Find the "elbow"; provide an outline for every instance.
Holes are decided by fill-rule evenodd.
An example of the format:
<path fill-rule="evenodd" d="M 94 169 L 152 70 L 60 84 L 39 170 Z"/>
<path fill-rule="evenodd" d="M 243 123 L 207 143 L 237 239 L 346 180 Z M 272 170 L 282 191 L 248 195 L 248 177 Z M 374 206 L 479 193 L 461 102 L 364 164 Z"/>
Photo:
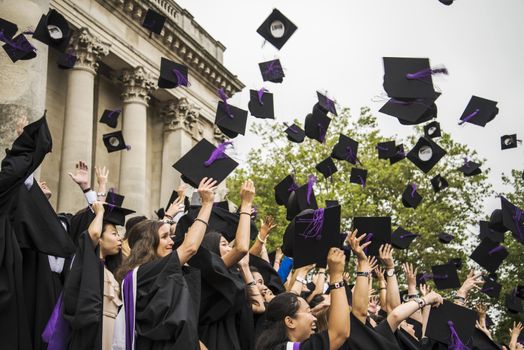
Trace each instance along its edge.
<path fill-rule="evenodd" d="M 355 317 L 359 319 L 366 319 L 367 317 L 367 310 L 363 309 L 362 310 L 358 308 L 353 308 L 352 312 Z"/>
<path fill-rule="evenodd" d="M 194 243 L 189 243 L 184 246 L 184 251 L 186 256 L 188 256 L 188 259 L 192 257 L 197 253 L 199 246 L 198 244 Z"/>
<path fill-rule="evenodd" d="M 387 321 L 390 326 L 391 329 L 397 329 L 400 324 L 403 320 L 397 309 L 395 309 L 390 313 L 389 313 L 387 317 Z"/>
<path fill-rule="evenodd" d="M 247 246 L 241 245 L 237 246 L 235 246 L 235 249 L 239 256 L 244 257 L 249 251 L 249 247 L 246 245 Z"/>

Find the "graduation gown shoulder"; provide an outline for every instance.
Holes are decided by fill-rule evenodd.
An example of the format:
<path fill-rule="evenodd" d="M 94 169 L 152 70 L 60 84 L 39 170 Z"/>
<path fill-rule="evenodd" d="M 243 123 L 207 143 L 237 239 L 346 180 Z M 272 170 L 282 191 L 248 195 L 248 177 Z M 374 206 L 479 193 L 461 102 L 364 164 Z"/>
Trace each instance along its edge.
<path fill-rule="evenodd" d="M 399 350 L 398 345 L 391 330 L 389 330 L 390 335 L 385 336 L 381 334 L 383 332 L 387 333 L 387 329 L 383 329 L 384 325 L 378 325 L 380 333 L 374 330 L 370 325 L 361 323 L 351 312 L 350 317 L 350 336 L 341 348 L 345 350 L 349 349 L 354 350 L 379 350 L 386 349 Z M 390 327 L 387 324 L 384 326 Z"/>

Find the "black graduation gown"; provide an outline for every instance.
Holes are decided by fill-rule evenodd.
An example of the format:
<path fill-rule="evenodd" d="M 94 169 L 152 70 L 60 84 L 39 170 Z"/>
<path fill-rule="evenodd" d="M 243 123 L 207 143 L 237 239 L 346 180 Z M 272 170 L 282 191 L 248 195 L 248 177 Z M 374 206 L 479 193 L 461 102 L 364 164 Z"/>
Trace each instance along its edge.
<path fill-rule="evenodd" d="M 497 350 L 501 349 L 501 347 L 491 339 L 483 332 L 476 328 L 475 329 L 475 330 L 472 337 L 472 344 L 471 349 L 474 350 Z"/>
<path fill-rule="evenodd" d="M 405 331 L 402 329 L 400 329 L 394 332 L 401 350 L 421 350 L 421 347 L 419 342 Z"/>
<path fill-rule="evenodd" d="M 386 320 L 382 321 L 375 329 L 370 325 L 361 323 L 351 312 L 350 317 L 350 336 L 340 349 L 347 350 L 349 349 L 354 350 L 381 350 L 385 349 L 398 350 L 399 348 L 394 335 L 387 324 Z"/>
<path fill-rule="evenodd" d="M 51 151 L 52 141 L 45 117 L 25 127 L 23 132 L 15 141 L 2 162 L 0 174 L 0 326 L 0 338 L 4 349 L 32 349 L 32 341 L 36 335 L 32 334 L 26 304 L 30 304 L 35 301 L 25 300 L 24 289 L 24 278 L 28 274 L 34 275 L 38 271 L 33 271 L 23 264 L 22 249 L 30 249 L 54 256 L 66 257 L 74 252 L 74 247 L 65 232 L 49 202 L 36 183 L 28 191 L 23 182 L 37 169 L 47 153 Z"/>
<path fill-rule="evenodd" d="M 200 272 L 196 269 L 188 267 L 181 267 L 176 250 L 167 256 L 161 259 L 147 263 L 139 267 L 137 274 L 137 291 L 135 313 L 135 348 L 142 350 L 173 350 L 177 349 L 190 350 L 199 350 L 198 327 L 198 320 L 200 292 Z"/>
<path fill-rule="evenodd" d="M 330 348 L 329 336 L 327 331 L 322 331 L 322 332 L 311 335 L 310 338 L 299 344 L 298 349 L 303 350 L 329 350 Z M 296 344 L 292 342 L 287 342 L 277 345 L 274 350 L 286 350 L 289 343 Z"/>

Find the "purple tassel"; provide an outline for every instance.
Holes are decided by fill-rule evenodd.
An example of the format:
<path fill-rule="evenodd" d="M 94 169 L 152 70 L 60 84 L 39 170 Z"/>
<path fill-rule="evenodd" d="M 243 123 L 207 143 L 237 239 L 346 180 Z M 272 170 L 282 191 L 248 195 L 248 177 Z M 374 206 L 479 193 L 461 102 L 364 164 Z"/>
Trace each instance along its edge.
<path fill-rule="evenodd" d="M 224 88 L 221 88 L 217 90 L 217 91 L 220 98 L 223 102 L 225 105 L 227 115 L 231 118 L 234 118 L 234 116 L 231 111 L 230 108 L 229 104 L 227 102 L 228 97 L 227 96 L 224 91 Z"/>
<path fill-rule="evenodd" d="M 489 288 L 485 288 L 481 289 L 481 292 L 485 292 L 484 293 L 494 290 L 494 287 L 487 287 Z"/>
<path fill-rule="evenodd" d="M 131 350 L 134 338 L 134 331 L 133 327 L 135 319 L 134 313 L 135 311 L 134 303 L 133 286 L 133 269 L 127 273 L 124 279 L 123 290 L 122 292 L 124 297 L 125 311 L 125 332 L 126 346 L 126 350 Z"/>
<path fill-rule="evenodd" d="M 114 109 L 116 110 L 112 110 L 108 115 L 108 118 L 112 118 L 113 115 L 119 113 L 123 112 L 122 111 L 122 109 Z"/>
<path fill-rule="evenodd" d="M 108 213 L 111 213 L 116 206 L 115 201 L 116 203 L 116 199 L 114 193 L 114 188 L 110 188 L 109 192 L 108 190 L 109 203 L 107 203 L 109 207 Z"/>
<path fill-rule="evenodd" d="M 447 279 L 448 277 L 448 275 L 446 274 L 442 275 L 434 275 L 431 277 L 435 280 L 436 279 Z"/>
<path fill-rule="evenodd" d="M 432 279 L 447 279 L 448 277 L 448 275 L 447 274 L 443 275 L 425 274 L 423 274 L 419 279 L 420 282 L 425 281 Z"/>
<path fill-rule="evenodd" d="M 131 145 L 126 145 L 126 150 L 129 151 L 131 150 Z"/>
<path fill-rule="evenodd" d="M 383 147 L 383 146 L 378 145 L 375 147 L 379 150 L 385 151 L 389 150 L 387 147 Z"/>
<path fill-rule="evenodd" d="M 506 252 L 506 248 L 504 246 L 498 245 L 498 246 L 492 249 L 488 252 L 488 255 L 492 255 L 500 252 Z"/>
<path fill-rule="evenodd" d="M 178 70 L 177 69 L 173 69 L 172 71 L 174 75 L 175 75 L 177 79 L 177 83 L 175 87 L 180 86 L 180 85 L 188 87 L 191 86 L 191 85 L 184 75 Z"/>
<path fill-rule="evenodd" d="M 346 149 L 347 154 L 346 159 L 347 160 L 352 163 L 356 163 L 356 157 L 354 153 L 353 152 L 352 148 L 349 146 L 347 146 Z"/>
<path fill-rule="evenodd" d="M 47 349 L 50 350 L 67 350 L 68 344 L 70 333 L 70 328 L 68 323 L 64 319 L 62 315 L 62 293 L 60 293 L 52 313 L 47 323 L 41 336 L 43 341 L 48 344 Z"/>
<path fill-rule="evenodd" d="M 423 275 L 419 277 L 418 282 L 419 280 L 419 283 L 427 282 L 427 280 L 429 280 L 433 278 L 433 275 L 431 274 L 423 274 Z"/>
<path fill-rule="evenodd" d="M 28 52 L 37 50 L 29 43 L 28 39 L 24 40 L 26 38 L 22 35 L 17 38 L 17 41 L 11 40 L 4 36 L 3 30 L 1 30 L 0 33 L 0 41 L 4 42 L 8 45 L 17 50 L 28 53 Z"/>
<path fill-rule="evenodd" d="M 363 242 L 363 244 L 368 242 L 372 240 L 374 235 L 373 233 L 368 233 L 365 238 Z M 368 252 L 368 248 L 370 247 L 366 247 L 364 250 L 364 252 L 367 256 Z"/>
<path fill-rule="evenodd" d="M 275 74 L 281 74 L 282 70 L 283 69 L 279 66 L 275 66 L 278 61 L 274 60 L 269 64 L 267 68 L 264 72 L 264 75 L 268 75 L 272 76 Z"/>
<path fill-rule="evenodd" d="M 319 131 L 319 139 L 321 143 L 325 143 L 325 138 L 327 131 L 320 122 L 317 124 Z"/>
<path fill-rule="evenodd" d="M 288 192 L 292 192 L 297 190 L 299 187 L 294 181 L 288 189 Z"/>
<path fill-rule="evenodd" d="M 314 210 L 313 217 L 310 219 L 301 218 L 297 218 L 298 223 L 309 223 L 305 230 L 301 235 L 303 237 L 307 239 L 314 238 L 319 241 L 322 237 L 322 231 L 324 220 L 324 208 Z"/>
<path fill-rule="evenodd" d="M 438 68 L 432 69 L 430 68 L 424 69 L 414 73 L 410 73 L 406 74 L 406 78 L 411 80 L 416 79 L 422 79 L 430 76 L 436 74 L 443 74 L 448 75 L 448 70 L 444 67 L 440 68 Z"/>
<path fill-rule="evenodd" d="M 358 175 L 359 178 L 361 183 L 362 188 L 364 188 L 366 184 L 364 179 L 363 179 L 361 175 Z"/>
<path fill-rule="evenodd" d="M 448 345 L 448 350 L 471 350 L 471 349 L 465 346 L 460 339 L 455 329 L 454 324 L 450 319 L 448 322 L 448 325 L 451 333 L 451 337 L 449 347 Z"/>
<path fill-rule="evenodd" d="M 479 114 L 480 110 L 481 109 L 476 109 L 476 110 L 464 118 L 463 120 L 459 121 L 459 123 L 457 124 L 461 125 L 467 122 L 471 119 Z"/>
<path fill-rule="evenodd" d="M 232 141 L 226 141 L 226 142 L 219 144 L 216 149 L 212 152 L 208 160 L 205 161 L 204 164 L 207 168 L 208 167 L 213 164 L 216 160 L 225 158 L 226 156 L 224 153 L 228 146 L 232 145 Z"/>
<path fill-rule="evenodd" d="M 253 206 L 253 211 L 252 209 L 251 217 L 254 219 L 258 218 L 257 217 L 258 212 L 257 211 L 257 207 L 255 206 Z"/>
<path fill-rule="evenodd" d="M 312 175 L 309 175 L 308 179 L 307 188 L 307 204 L 310 205 L 311 194 L 313 193 L 313 186 L 316 184 L 317 180 L 316 176 Z"/>
<path fill-rule="evenodd" d="M 259 89 L 257 92 L 258 100 L 260 105 L 264 105 L 263 101 L 263 97 L 264 93 L 269 92 L 266 88 L 262 87 L 264 88 Z"/>
<path fill-rule="evenodd" d="M 417 187 L 415 183 L 413 183 L 412 185 L 411 183 L 412 188 L 411 197 L 414 198 L 415 192 L 416 194 Z"/>
<path fill-rule="evenodd" d="M 416 237 L 420 235 L 417 234 L 410 233 L 406 234 L 400 235 L 400 239 L 401 239 L 412 237 Z"/>

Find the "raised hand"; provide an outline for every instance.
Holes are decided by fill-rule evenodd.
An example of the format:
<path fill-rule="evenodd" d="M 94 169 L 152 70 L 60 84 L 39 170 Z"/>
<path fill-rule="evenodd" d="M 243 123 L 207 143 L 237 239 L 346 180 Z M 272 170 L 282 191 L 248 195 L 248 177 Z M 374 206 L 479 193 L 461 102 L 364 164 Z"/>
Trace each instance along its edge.
<path fill-rule="evenodd" d="M 107 184 L 109 171 L 108 170 L 105 166 L 101 167 L 99 167 L 95 166 L 95 174 L 97 183 L 99 187 L 99 189 L 101 188 L 105 188 L 105 187 Z"/>
<path fill-rule="evenodd" d="M 432 305 L 433 307 L 437 307 L 442 304 L 443 304 L 443 299 L 441 295 L 433 291 L 432 291 L 428 293 L 423 297 L 426 302 L 427 305 Z"/>
<path fill-rule="evenodd" d="M 378 265 L 378 261 L 377 261 L 376 257 L 372 256 L 368 257 L 367 256 L 367 261 L 371 271 L 375 270 Z"/>
<path fill-rule="evenodd" d="M 425 284 L 421 284 L 419 288 L 420 288 L 421 295 L 424 297 L 425 296 L 431 292 L 431 288 L 430 286 Z"/>
<path fill-rule="evenodd" d="M 360 244 L 361 241 L 365 239 L 366 235 L 367 234 L 364 234 L 357 238 L 356 236 L 359 230 L 355 229 L 350 235 L 348 235 L 347 241 L 348 241 L 351 248 L 354 253 L 359 261 L 365 261 L 367 258 L 366 254 L 364 253 L 364 249 L 372 243 L 373 242 L 369 241 L 361 245 Z"/>
<path fill-rule="evenodd" d="M 513 326 L 509 331 L 511 338 L 514 339 L 512 338 L 518 339 L 519 336 L 523 329 L 523 326 L 521 322 L 513 322 Z"/>
<path fill-rule="evenodd" d="M 416 286 L 416 275 L 418 271 L 418 267 L 414 269 L 412 264 L 410 263 L 405 263 L 403 265 L 402 264 L 406 279 L 408 285 L 411 285 Z"/>
<path fill-rule="evenodd" d="M 327 259 L 327 263 L 329 271 L 330 278 L 333 279 L 342 278 L 343 272 L 344 272 L 345 258 L 344 252 L 340 249 L 336 248 L 331 248 L 328 253 Z M 333 281 L 336 282 L 338 281 Z"/>
<path fill-rule="evenodd" d="M 248 180 L 243 183 L 243 184 L 241 188 L 240 193 L 241 200 L 243 204 L 252 204 L 255 196 L 255 187 L 253 181 L 249 180 Z"/>
<path fill-rule="evenodd" d="M 205 177 L 201 181 L 197 190 L 201 198 L 202 204 L 213 204 L 214 200 L 215 191 L 217 187 L 217 181 L 210 178 Z"/>
<path fill-rule="evenodd" d="M 27 117 L 26 115 L 22 115 L 16 122 L 16 131 L 17 137 L 21 135 L 25 126 L 27 126 L 29 122 Z"/>
<path fill-rule="evenodd" d="M 180 197 L 185 198 L 185 194 L 187 187 L 187 185 L 183 183 L 182 182 L 176 190 L 178 197 Z"/>
<path fill-rule="evenodd" d="M 393 247 L 389 244 L 385 244 L 380 246 L 379 251 L 379 255 L 380 259 L 387 269 L 392 269 L 395 267 L 393 257 Z"/>
<path fill-rule="evenodd" d="M 483 272 L 478 272 L 474 270 L 470 270 L 470 271 L 466 279 L 463 283 L 459 290 L 457 292 L 457 296 L 461 297 L 466 298 L 470 290 L 474 288 L 477 289 L 481 289 L 481 285 L 484 284 L 484 280 L 481 279 L 482 273 Z"/>
<path fill-rule="evenodd" d="M 94 210 L 95 215 L 103 215 L 105 211 L 104 205 L 103 207 L 104 202 L 98 201 L 94 201 L 92 205 L 93 212 Z"/>
<path fill-rule="evenodd" d="M 84 191 L 89 188 L 89 176 L 88 167 L 86 163 L 82 161 L 78 161 L 75 166 L 75 172 L 74 174 L 70 172 L 68 174 L 76 184 L 78 184 L 80 188 Z"/>
<path fill-rule="evenodd" d="M 172 218 L 173 217 L 179 212 L 183 210 L 184 206 L 184 197 L 178 197 L 177 199 L 170 204 L 168 209 L 166 210 L 165 215 Z"/>
<path fill-rule="evenodd" d="M 384 269 L 382 267 L 378 266 L 378 267 L 374 269 L 374 271 L 378 281 L 381 282 L 385 282 L 384 271 Z"/>
<path fill-rule="evenodd" d="M 274 229 L 277 226 L 273 217 L 273 216 L 268 215 L 270 216 L 266 216 L 264 220 L 260 220 L 261 225 L 259 233 L 263 241 L 264 240 L 265 240 L 268 235 L 269 235 L 270 231 Z"/>

